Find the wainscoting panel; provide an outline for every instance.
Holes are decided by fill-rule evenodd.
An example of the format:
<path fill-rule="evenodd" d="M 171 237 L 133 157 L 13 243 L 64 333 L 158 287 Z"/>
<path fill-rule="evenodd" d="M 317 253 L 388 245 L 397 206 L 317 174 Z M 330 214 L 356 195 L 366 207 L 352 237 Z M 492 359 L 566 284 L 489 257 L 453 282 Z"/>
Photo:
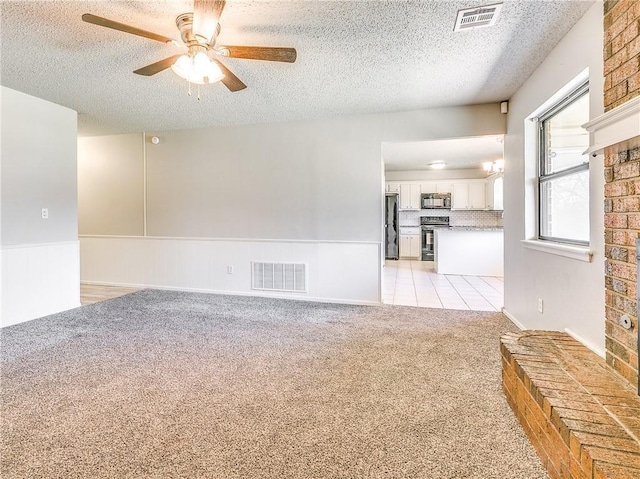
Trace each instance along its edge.
<path fill-rule="evenodd" d="M 9 246 L 2 247 L 2 292 L 2 306 L 0 323 L 2 327 L 26 321 L 80 306 L 80 285 L 79 246 L 78 241 L 57 243 Z"/>
<path fill-rule="evenodd" d="M 380 243 L 261 240 L 194 239 L 184 238 L 92 236 L 81 236 L 80 241 L 81 267 L 81 279 L 83 283 L 105 284 L 274 297 L 319 301 L 364 304 L 378 304 L 380 300 Z M 252 291 L 252 262 L 304 263 L 307 267 L 307 292 Z"/>

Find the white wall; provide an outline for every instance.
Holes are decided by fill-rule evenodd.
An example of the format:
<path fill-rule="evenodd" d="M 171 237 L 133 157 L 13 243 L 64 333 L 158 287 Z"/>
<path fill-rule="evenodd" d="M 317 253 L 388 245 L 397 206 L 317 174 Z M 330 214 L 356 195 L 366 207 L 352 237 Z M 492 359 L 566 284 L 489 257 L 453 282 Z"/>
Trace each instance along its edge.
<path fill-rule="evenodd" d="M 320 245 L 333 242 L 351 242 L 380 245 L 382 241 L 383 171 L 381 149 L 383 141 L 416 141 L 441 138 L 503 134 L 507 124 L 497 104 L 347 117 L 313 121 L 146 133 L 147 138 L 157 136 L 161 141 L 156 145 L 146 142 L 146 208 L 147 236 L 159 238 L 197 238 L 218 241 L 270 240 L 282 246 L 294 241 L 310 241 Z M 344 275 L 352 280 L 358 295 L 349 291 L 332 293 L 337 299 L 347 297 L 355 301 L 371 301 L 370 291 L 378 291 L 379 277 L 368 272 L 368 264 L 359 266 L 348 262 Z M 82 164 L 87 164 L 102 153 L 92 150 L 96 145 L 113 142 L 109 151 L 121 151 L 122 138 L 114 136 L 95 141 L 87 139 L 80 151 Z M 224 275 L 214 284 L 205 288 L 220 291 L 247 291 L 248 283 L 239 287 L 233 278 Z M 85 225 L 82 213 L 80 229 L 88 235 L 118 235 L 117 231 L 107 225 Z M 83 245 L 82 281 L 111 282 L 85 263 L 85 249 Z M 118 282 L 133 284 L 136 277 L 145 277 L 149 284 L 161 284 L 160 277 L 141 276 L 129 269 L 118 276 Z M 236 267 L 241 269 L 248 266 L 252 258 L 241 246 L 232 251 L 244 251 L 244 256 L 236 258 Z M 83 174 L 84 166 L 79 179 L 81 191 L 91 188 L 92 177 Z M 116 249 L 107 247 L 103 240 L 86 246 L 104 248 L 106 254 L 115 254 Z M 101 161 L 123 173 L 122 163 Z M 118 174 L 109 174 L 113 188 L 118 189 Z M 193 262 L 186 269 L 198 269 L 197 257 L 189 256 Z M 308 249 L 309 263 L 313 262 L 313 249 Z M 321 281 L 333 281 L 330 275 L 322 275 Z M 172 286 L 188 287 L 185 280 Z M 138 207 L 139 200 L 132 200 L 132 207 Z M 379 257 L 371 260 L 380 268 Z M 330 291 L 328 283 L 321 291 Z M 327 298 L 325 293 L 318 293 L 319 297 Z"/>
<path fill-rule="evenodd" d="M 434 110 L 337 118 L 327 120 L 165 132 L 147 132 L 160 138 L 160 145 L 147 145 L 147 222 L 149 235 L 202 237 L 380 241 L 382 190 L 381 146 L 383 141 L 407 141 L 483 131 L 500 131 L 506 126 L 497 104 Z"/>
<path fill-rule="evenodd" d="M 604 174 L 603 157 L 590 158 L 590 249 L 593 253 L 592 263 L 525 248 L 520 240 L 533 238 L 535 234 L 536 174 L 535 141 L 528 142 L 524 139 L 536 134 L 533 123 L 526 119 L 585 69 L 589 69 L 590 91 L 590 119 L 603 114 L 602 46 L 603 42 L 603 7 L 601 2 L 596 2 L 509 101 L 508 125 L 505 140 L 505 279 L 505 312 L 527 329 L 568 330 L 601 355 L 604 351 Z M 544 313 L 537 313 L 538 297 L 544 300 Z"/>
<path fill-rule="evenodd" d="M 1 87 L 1 164 L 2 172 L 0 196 L 1 222 L 1 313 L 0 324 L 4 326 L 79 306 L 79 261 L 78 242 L 76 146 L 77 140 L 77 115 L 74 111 L 5 87 Z M 42 208 L 48 208 L 49 219 L 42 219 Z"/>
<path fill-rule="evenodd" d="M 130 235 L 143 235 L 144 228 L 144 136 L 140 133 L 124 135 L 78 138 L 78 177 L 84 179 L 78 183 L 78 201 L 79 233 Z M 83 154 L 86 150 L 91 154 Z"/>

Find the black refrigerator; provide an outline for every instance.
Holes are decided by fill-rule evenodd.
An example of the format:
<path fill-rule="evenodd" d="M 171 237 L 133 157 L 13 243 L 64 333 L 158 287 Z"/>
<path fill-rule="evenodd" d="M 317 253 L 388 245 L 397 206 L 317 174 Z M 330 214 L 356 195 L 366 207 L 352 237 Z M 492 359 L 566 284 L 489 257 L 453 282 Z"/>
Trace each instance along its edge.
<path fill-rule="evenodd" d="M 385 197 L 385 212 L 384 225 L 385 229 L 384 233 L 385 237 L 385 259 L 392 259 L 397 260 L 399 257 L 399 241 L 398 218 L 398 194 L 387 194 Z"/>

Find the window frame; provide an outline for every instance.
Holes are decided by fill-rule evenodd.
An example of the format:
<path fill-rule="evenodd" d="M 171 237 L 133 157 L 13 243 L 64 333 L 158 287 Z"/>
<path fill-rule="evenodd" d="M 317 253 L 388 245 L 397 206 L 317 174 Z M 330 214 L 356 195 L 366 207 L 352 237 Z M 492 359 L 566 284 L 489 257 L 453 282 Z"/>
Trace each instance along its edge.
<path fill-rule="evenodd" d="M 586 241 L 552 236 L 547 236 L 542 234 L 543 211 L 543 188 L 544 184 L 556 179 L 569 176 L 585 171 L 589 172 L 589 157 L 585 154 L 585 159 L 583 163 L 558 171 L 551 173 L 546 173 L 547 157 L 545 122 L 553 117 L 571 105 L 576 101 L 586 95 L 589 96 L 589 80 L 587 79 L 560 100 L 543 112 L 536 118 L 538 139 L 537 143 L 538 149 L 537 155 L 538 159 L 537 182 L 537 236 L 539 240 L 544 241 L 569 245 L 582 246 L 590 246 L 590 240 Z"/>

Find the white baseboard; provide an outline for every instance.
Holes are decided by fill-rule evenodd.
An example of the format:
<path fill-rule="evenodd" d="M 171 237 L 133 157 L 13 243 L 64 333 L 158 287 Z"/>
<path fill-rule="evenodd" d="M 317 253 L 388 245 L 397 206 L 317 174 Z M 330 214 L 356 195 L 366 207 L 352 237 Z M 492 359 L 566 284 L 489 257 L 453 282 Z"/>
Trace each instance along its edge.
<path fill-rule="evenodd" d="M 589 341 L 569 328 L 566 328 L 563 330 L 573 338 L 588 348 L 600 357 L 605 358 L 605 350 L 601 347 L 596 346 L 590 341 Z M 502 311 L 505 316 L 517 327 L 521 330 L 528 330 L 529 328 L 524 327 L 524 325 L 517 320 L 513 315 L 503 308 Z"/>
<path fill-rule="evenodd" d="M 606 356 L 605 350 L 603 348 L 595 346 L 594 344 L 575 332 L 569 328 L 565 328 L 565 332 L 573 338 L 588 348 L 600 357 L 605 358 Z"/>
<path fill-rule="evenodd" d="M 143 289 L 153 289 L 174 291 L 202 293 L 209 294 L 267 298 L 284 299 L 291 300 L 338 304 L 362 305 L 369 306 L 378 306 L 382 304 L 381 302 L 344 299 L 339 299 L 316 297 L 289 295 L 291 294 L 266 293 L 258 291 L 253 292 L 217 290 L 197 288 L 189 288 L 174 286 L 143 284 L 121 283 L 110 283 L 95 281 L 83 281 L 80 283 L 85 285 L 108 286 L 113 286 Z"/>
<path fill-rule="evenodd" d="M 517 319 L 504 308 L 502 308 L 502 312 L 515 326 L 521 330 L 525 330 L 529 328 L 524 327 Z"/>

